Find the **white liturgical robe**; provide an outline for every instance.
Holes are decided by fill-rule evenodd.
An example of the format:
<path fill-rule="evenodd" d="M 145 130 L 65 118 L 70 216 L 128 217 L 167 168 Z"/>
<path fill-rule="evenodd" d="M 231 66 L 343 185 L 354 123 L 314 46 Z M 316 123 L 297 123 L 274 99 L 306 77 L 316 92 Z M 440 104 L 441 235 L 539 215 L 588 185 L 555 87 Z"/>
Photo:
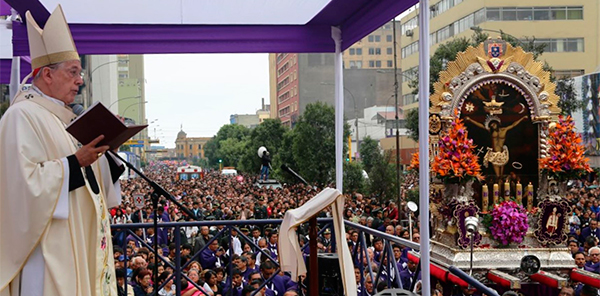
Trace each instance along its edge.
<path fill-rule="evenodd" d="M 64 128 L 75 117 L 70 109 L 59 105 L 32 89 L 20 93 L 0 121 L 0 216 L 3 220 L 0 224 L 0 296 L 19 296 L 22 285 L 34 283 L 42 287 L 43 295 L 85 296 L 92 295 L 117 295 L 108 209 L 120 204 L 120 188 L 114 184 L 106 155 L 91 165 L 101 192 L 97 195 L 93 192 L 87 179 L 84 186 L 69 191 L 69 177 L 71 172 L 65 158 L 78 150 L 77 142 Z M 24 268 L 36 257 L 42 258 L 43 274 L 38 277 L 24 277 Z"/>

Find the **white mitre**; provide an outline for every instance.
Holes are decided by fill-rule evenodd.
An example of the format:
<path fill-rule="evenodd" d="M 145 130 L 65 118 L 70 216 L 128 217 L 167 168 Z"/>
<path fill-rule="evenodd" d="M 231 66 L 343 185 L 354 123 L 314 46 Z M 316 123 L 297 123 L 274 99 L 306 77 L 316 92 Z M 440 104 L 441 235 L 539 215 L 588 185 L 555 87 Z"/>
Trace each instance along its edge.
<path fill-rule="evenodd" d="M 37 69 L 41 67 L 66 61 L 73 60 L 79 60 L 79 55 L 75 46 L 72 36 L 62 9 L 60 4 L 50 16 L 47 21 L 43 30 L 38 25 L 29 11 L 26 12 L 26 17 L 28 37 L 32 69 Z"/>

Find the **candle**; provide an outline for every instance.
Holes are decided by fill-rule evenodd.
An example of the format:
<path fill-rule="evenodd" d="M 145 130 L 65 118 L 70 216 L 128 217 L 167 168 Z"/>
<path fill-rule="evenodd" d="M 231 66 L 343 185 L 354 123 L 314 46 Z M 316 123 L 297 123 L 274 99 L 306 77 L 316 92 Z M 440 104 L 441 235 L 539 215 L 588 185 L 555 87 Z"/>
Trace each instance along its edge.
<path fill-rule="evenodd" d="M 527 202 L 527 210 L 530 211 L 532 210 L 533 206 L 533 186 L 530 181 L 526 188 Z"/>
<path fill-rule="evenodd" d="M 498 204 L 499 194 L 499 188 L 498 184 L 494 184 L 493 187 L 493 201 L 494 205 L 496 205 Z"/>
<path fill-rule="evenodd" d="M 489 190 L 487 184 L 484 184 L 482 187 L 482 211 L 487 213 L 489 201 Z"/>
<path fill-rule="evenodd" d="M 520 206 L 522 203 L 522 197 L 523 193 L 522 190 L 522 186 L 519 181 L 518 183 L 517 181 L 516 188 L 516 201 Z"/>
<path fill-rule="evenodd" d="M 509 201 L 510 197 L 510 184 L 509 182 L 505 182 L 504 185 L 504 199 L 505 201 Z"/>

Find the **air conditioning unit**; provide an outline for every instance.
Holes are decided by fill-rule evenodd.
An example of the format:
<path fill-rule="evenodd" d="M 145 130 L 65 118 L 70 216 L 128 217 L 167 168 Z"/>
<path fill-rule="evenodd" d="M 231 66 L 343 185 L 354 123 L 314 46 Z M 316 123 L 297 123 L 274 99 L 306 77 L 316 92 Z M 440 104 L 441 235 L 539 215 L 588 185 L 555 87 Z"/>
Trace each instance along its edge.
<path fill-rule="evenodd" d="M 405 35 L 409 37 L 412 37 L 413 35 L 413 30 L 406 30 Z"/>

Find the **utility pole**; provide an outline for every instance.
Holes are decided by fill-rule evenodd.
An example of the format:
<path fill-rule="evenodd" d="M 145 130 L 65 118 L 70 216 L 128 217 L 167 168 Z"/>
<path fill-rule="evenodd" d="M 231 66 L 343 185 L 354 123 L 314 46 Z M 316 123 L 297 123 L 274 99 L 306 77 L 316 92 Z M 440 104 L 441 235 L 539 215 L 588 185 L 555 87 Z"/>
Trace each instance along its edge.
<path fill-rule="evenodd" d="M 397 53 L 396 30 L 396 22 L 395 17 L 392 21 L 393 33 L 393 48 L 394 70 L 394 86 L 395 108 L 395 117 L 396 139 L 396 176 L 398 195 L 397 200 L 398 218 L 400 218 L 401 196 L 400 171 L 400 155 L 399 148 L 400 150 L 399 137 L 399 114 L 398 93 L 399 83 L 398 85 L 397 64 Z M 410 224 L 409 227 L 413 227 Z"/>

